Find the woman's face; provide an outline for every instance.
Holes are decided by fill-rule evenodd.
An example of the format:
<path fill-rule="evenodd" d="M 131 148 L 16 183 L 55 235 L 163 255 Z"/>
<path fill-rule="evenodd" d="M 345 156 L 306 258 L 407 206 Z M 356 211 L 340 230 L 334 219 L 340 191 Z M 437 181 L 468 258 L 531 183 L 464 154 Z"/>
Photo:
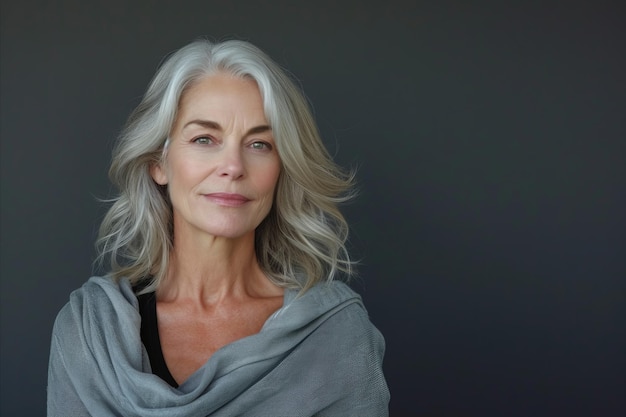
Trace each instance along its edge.
<path fill-rule="evenodd" d="M 170 135 L 170 142 L 163 165 L 154 165 L 151 172 L 157 184 L 167 185 L 173 208 L 175 235 L 184 231 L 220 237 L 237 238 L 252 233 L 270 211 L 281 165 L 271 130 L 265 116 L 262 98 L 255 81 L 219 73 L 203 79 L 192 86 L 181 97 L 177 117 Z"/>

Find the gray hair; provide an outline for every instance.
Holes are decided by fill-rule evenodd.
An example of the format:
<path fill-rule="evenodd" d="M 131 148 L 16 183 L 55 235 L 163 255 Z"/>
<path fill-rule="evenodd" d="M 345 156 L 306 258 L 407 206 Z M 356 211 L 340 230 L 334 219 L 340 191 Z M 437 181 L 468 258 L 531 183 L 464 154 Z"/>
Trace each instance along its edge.
<path fill-rule="evenodd" d="M 172 208 L 166 188 L 156 184 L 150 174 L 150 167 L 161 160 L 166 142 L 176 117 L 180 98 L 187 89 L 203 78 L 221 72 L 255 80 L 263 98 L 265 114 L 271 127 L 282 167 L 272 208 L 255 232 L 255 249 L 260 266 L 270 279 L 279 286 L 306 290 L 318 282 L 333 280 L 338 273 L 351 274 L 353 265 L 345 245 L 348 234 L 348 225 L 337 206 L 352 197 L 354 173 L 346 173 L 335 164 L 325 148 L 305 97 L 285 72 L 261 50 L 246 41 L 232 40 L 216 43 L 202 39 L 190 43 L 169 56 L 159 68 L 139 105 L 132 113 L 115 146 L 109 176 L 119 191 L 103 220 L 96 245 L 100 264 L 109 259 L 112 275 L 116 278 L 126 277 L 134 284 L 145 279 L 151 279 L 144 291 L 156 289 L 167 272 L 173 236 Z"/>

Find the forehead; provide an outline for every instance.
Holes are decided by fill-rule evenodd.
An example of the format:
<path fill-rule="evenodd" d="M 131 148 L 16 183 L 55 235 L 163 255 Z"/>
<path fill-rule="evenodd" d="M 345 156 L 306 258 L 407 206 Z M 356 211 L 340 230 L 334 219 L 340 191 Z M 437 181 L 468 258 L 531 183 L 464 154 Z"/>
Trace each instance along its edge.
<path fill-rule="evenodd" d="M 194 126 L 220 126 L 220 130 L 247 130 L 259 126 L 270 126 L 266 118 L 263 100 L 256 81 L 251 78 L 239 77 L 226 73 L 219 73 L 199 79 L 186 89 L 180 99 L 175 120 L 170 132 L 171 135 L 190 129 Z"/>
<path fill-rule="evenodd" d="M 220 72 L 216 74 L 204 77 L 196 81 L 186 88 L 181 97 L 178 108 L 179 111 L 184 111 L 194 107 L 207 108 L 227 108 L 234 105 L 242 111 L 247 110 L 263 110 L 263 100 L 256 81 L 250 78 L 239 77 Z"/>

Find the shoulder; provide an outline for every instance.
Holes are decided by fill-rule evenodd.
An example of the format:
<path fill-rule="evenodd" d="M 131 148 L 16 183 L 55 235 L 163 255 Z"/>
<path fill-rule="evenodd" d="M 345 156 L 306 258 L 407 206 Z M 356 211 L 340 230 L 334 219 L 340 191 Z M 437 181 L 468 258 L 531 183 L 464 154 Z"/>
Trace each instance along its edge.
<path fill-rule="evenodd" d="M 95 298 L 101 299 L 102 298 L 118 301 L 123 299 L 129 302 L 135 298 L 134 293 L 130 284 L 126 279 L 117 280 L 109 276 L 92 276 L 79 288 L 70 294 L 70 302 L 78 300 L 92 300 Z"/>
<path fill-rule="evenodd" d="M 100 325 L 105 317 L 111 317 L 121 313 L 129 313 L 137 309 L 137 300 L 128 281 L 123 280 L 117 281 L 108 276 L 95 276 L 88 279 L 82 286 L 71 293 L 68 302 L 61 308 L 55 320 L 53 331 L 53 336 L 62 340 L 72 340 L 69 336 L 78 337 L 83 333 Z"/>
<path fill-rule="evenodd" d="M 350 302 L 336 314 L 338 324 L 345 332 L 362 341 L 367 340 L 381 349 L 381 356 L 384 349 L 384 340 L 380 332 L 371 321 L 369 314 L 363 301 L 361 296 L 353 290 L 346 284 L 342 282 L 336 282 L 332 284 L 332 291 L 340 296 L 347 298 Z"/>
<path fill-rule="evenodd" d="M 385 343 L 382 335 L 371 321 L 361 296 L 345 283 L 340 281 L 334 281 L 327 283 L 319 284 L 311 288 L 301 296 L 301 302 L 311 310 L 317 310 L 320 320 L 320 325 L 316 333 L 324 333 L 323 337 L 331 337 L 337 343 L 355 347 L 359 346 L 366 349 L 370 349 L 382 358 L 384 354 Z"/>
<path fill-rule="evenodd" d="M 307 304 L 313 306 L 317 305 L 323 308 L 327 308 L 348 303 L 362 303 L 361 297 L 345 283 L 341 281 L 334 280 L 334 281 L 319 283 L 305 291 L 289 290 L 285 292 L 285 305 L 293 303 L 302 304 Z"/>
<path fill-rule="evenodd" d="M 332 409 L 336 415 L 382 416 L 387 414 L 386 409 L 390 398 L 383 372 L 383 362 L 385 351 L 385 342 L 382 334 L 372 322 L 360 296 L 347 285 L 340 281 L 316 286 L 300 297 L 304 300 L 309 295 L 326 308 L 320 320 L 311 322 L 311 331 L 307 338 L 298 347 L 298 357 L 310 364 L 315 362 L 315 366 L 309 366 L 298 372 L 307 376 L 307 380 L 324 381 L 324 389 L 334 392 L 338 395 L 326 411 L 330 414 Z"/>
<path fill-rule="evenodd" d="M 71 293 L 70 296 L 69 304 L 82 304 L 87 303 L 92 304 L 136 304 L 136 297 L 130 284 L 127 279 L 116 280 L 110 276 L 91 276 L 82 286 Z"/>

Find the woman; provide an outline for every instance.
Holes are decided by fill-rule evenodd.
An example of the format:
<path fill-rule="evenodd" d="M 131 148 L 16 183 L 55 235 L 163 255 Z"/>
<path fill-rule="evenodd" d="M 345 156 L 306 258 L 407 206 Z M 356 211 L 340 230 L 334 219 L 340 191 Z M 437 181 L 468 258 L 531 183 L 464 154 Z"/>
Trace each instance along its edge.
<path fill-rule="evenodd" d="M 111 262 L 111 274 L 92 278 L 74 293 L 55 321 L 49 366 L 48 416 L 386 416 L 389 395 L 382 371 L 384 339 L 370 322 L 359 296 L 334 277 L 341 273 L 351 274 L 351 262 L 346 252 L 347 224 L 336 206 L 350 197 L 352 177 L 341 172 L 324 149 L 305 99 L 283 71 L 260 50 L 244 41 L 209 42 L 201 39 L 181 48 L 163 63 L 121 135 L 114 152 L 110 175 L 119 192 L 103 221 L 98 242 L 100 258 Z"/>

